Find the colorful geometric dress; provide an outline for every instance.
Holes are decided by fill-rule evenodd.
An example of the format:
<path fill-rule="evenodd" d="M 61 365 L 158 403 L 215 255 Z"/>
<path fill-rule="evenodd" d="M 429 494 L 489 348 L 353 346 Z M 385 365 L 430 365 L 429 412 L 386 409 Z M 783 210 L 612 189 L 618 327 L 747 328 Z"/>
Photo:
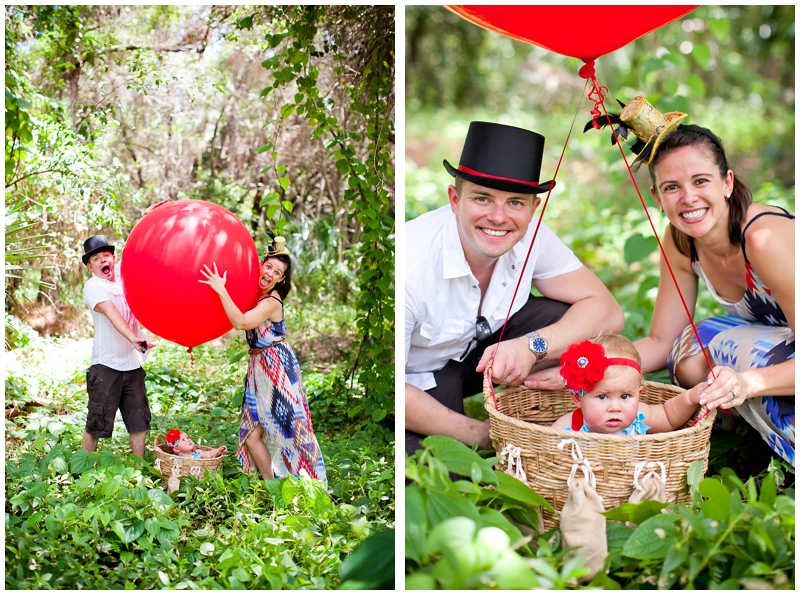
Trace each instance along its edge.
<path fill-rule="evenodd" d="M 760 279 L 747 258 L 745 248 L 745 231 L 756 219 L 767 215 L 794 218 L 787 210 L 781 208 L 781 212 L 764 212 L 753 218 L 745 227 L 740 237 L 746 272 L 746 289 L 743 299 L 735 303 L 718 295 L 702 270 L 693 242 L 691 242 L 691 257 L 693 270 L 705 283 L 712 296 L 722 305 L 728 315 L 709 318 L 696 324 L 702 343 L 707 349 L 712 363 L 739 371 L 770 366 L 785 362 L 795 357 L 795 337 L 782 310 L 769 289 Z M 774 451 L 794 466 L 795 436 L 795 396 L 790 396 L 750 398 L 734 410 L 759 432 Z M 669 355 L 667 364 L 673 383 L 678 384 L 674 371 L 678 363 L 685 358 L 701 352 L 691 326 L 687 326 L 675 342 Z"/>
<path fill-rule="evenodd" d="M 299 362 L 287 341 L 284 319 L 279 322 L 266 321 L 256 328 L 246 331 L 246 338 L 250 348 L 250 356 L 246 378 L 238 447 L 235 453 L 246 473 L 257 468 L 244 442 L 259 422 L 263 428 L 262 438 L 270 453 L 275 478 L 285 477 L 289 474 L 298 476 L 303 469 L 310 477 L 327 483 L 324 461 L 312 425 L 307 398 L 300 374 Z"/>

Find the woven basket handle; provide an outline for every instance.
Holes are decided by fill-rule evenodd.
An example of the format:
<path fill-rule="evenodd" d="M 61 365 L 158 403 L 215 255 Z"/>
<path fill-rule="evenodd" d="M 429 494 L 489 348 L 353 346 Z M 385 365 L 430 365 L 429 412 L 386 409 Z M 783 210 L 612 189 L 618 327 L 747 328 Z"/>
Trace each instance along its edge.
<path fill-rule="evenodd" d="M 489 360 L 484 371 L 483 384 L 483 392 L 485 407 L 488 410 L 497 410 L 496 403 L 491 376 L 493 360 Z"/>
<path fill-rule="evenodd" d="M 161 433 L 157 433 L 154 439 L 154 450 L 157 449 L 162 450 L 162 452 L 164 452 L 158 445 L 158 441 L 159 437 L 163 438 L 165 443 L 168 447 L 169 446 L 167 442 L 166 443 L 166 439 Z M 169 452 L 166 454 L 174 454 L 170 452 Z"/>

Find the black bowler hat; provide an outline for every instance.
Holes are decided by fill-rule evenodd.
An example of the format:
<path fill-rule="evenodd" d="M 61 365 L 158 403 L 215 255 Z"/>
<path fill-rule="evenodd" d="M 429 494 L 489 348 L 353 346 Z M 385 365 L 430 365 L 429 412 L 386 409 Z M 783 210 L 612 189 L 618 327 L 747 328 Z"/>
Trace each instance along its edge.
<path fill-rule="evenodd" d="M 458 168 L 453 168 L 445 159 L 442 164 L 452 176 L 461 178 L 475 184 L 503 191 L 530 194 L 546 192 L 556 185 L 553 180 L 540 184 L 539 180 L 545 137 L 535 132 L 511 126 L 493 123 L 475 121 L 470 124 Z"/>
<path fill-rule="evenodd" d="M 115 249 L 114 245 L 109 245 L 105 236 L 101 235 L 95 235 L 84 242 L 84 250 L 85 252 L 82 258 L 84 265 L 88 264 L 88 262 L 91 256 L 99 252 L 108 250 L 114 255 Z"/>

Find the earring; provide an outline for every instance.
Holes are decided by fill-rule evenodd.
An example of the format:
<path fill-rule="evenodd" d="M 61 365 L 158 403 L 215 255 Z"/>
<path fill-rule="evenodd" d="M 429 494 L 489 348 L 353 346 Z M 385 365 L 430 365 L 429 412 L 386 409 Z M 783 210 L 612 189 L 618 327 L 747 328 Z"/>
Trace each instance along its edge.
<path fill-rule="evenodd" d="M 731 195 L 729 194 L 725 195 L 724 196 L 725 200 L 729 200 Z"/>

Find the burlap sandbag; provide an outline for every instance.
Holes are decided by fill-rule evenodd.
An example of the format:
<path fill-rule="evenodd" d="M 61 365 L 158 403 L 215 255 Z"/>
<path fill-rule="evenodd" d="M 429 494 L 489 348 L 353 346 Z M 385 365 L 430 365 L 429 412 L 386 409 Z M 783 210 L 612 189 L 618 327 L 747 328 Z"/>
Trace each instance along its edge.
<path fill-rule="evenodd" d="M 637 463 L 634 473 L 634 489 L 629 499 L 629 502 L 636 503 L 648 500 L 653 500 L 661 502 L 666 502 L 665 469 L 663 463 L 655 462 L 647 462 L 643 463 Z M 639 477 L 644 473 L 644 477 Z"/>
<path fill-rule="evenodd" d="M 585 556 L 584 566 L 592 572 L 581 580 L 588 580 L 603 568 L 608 552 L 606 533 L 606 519 L 601 514 L 604 510 L 602 500 L 586 478 L 575 477 L 571 480 L 566 502 L 560 516 L 560 526 L 564 548 L 579 547 L 577 554 Z"/>
<path fill-rule="evenodd" d="M 647 500 L 653 500 L 663 502 L 666 500 L 664 483 L 658 478 L 653 476 L 649 476 L 640 481 L 641 489 L 634 489 L 628 502 L 637 503 Z"/>

